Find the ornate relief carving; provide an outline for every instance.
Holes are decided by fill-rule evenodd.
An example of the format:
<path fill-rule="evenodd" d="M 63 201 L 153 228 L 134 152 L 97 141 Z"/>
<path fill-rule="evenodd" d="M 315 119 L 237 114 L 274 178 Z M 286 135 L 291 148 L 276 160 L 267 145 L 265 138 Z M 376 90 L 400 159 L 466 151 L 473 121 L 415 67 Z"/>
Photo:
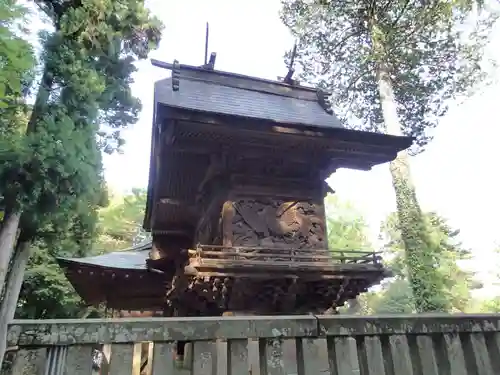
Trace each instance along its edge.
<path fill-rule="evenodd" d="M 223 227 L 225 243 L 231 243 L 231 246 L 242 246 L 281 247 L 291 249 L 311 249 L 318 248 L 323 249 L 327 247 L 326 240 L 325 222 L 322 205 L 308 202 L 298 201 L 293 202 L 270 198 L 261 198 L 257 199 L 240 199 L 233 202 L 226 202 L 225 209 L 223 213 Z M 226 206 L 232 204 L 233 209 L 229 210 Z M 226 211 L 231 218 L 225 216 Z"/>
<path fill-rule="evenodd" d="M 297 279 L 272 279 L 274 281 L 235 277 L 206 277 L 184 276 L 184 280 L 173 285 L 167 291 L 166 299 L 167 305 L 172 307 L 178 316 L 187 316 L 191 314 L 215 316 L 221 315 L 226 311 L 242 312 L 256 314 L 279 314 L 336 313 L 338 307 L 342 306 L 347 300 L 356 296 L 367 288 L 368 282 L 351 283 L 348 289 L 342 289 L 342 279 L 308 281 Z"/>

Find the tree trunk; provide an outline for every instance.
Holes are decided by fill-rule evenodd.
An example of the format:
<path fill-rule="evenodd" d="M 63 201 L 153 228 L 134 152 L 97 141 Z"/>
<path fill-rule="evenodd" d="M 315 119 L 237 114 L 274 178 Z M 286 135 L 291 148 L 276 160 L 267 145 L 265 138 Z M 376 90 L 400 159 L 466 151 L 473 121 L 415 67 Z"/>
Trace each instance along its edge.
<path fill-rule="evenodd" d="M 440 278 L 435 266 L 434 252 L 416 194 L 415 188 L 411 178 L 409 157 L 406 151 L 402 151 L 390 165 L 390 169 L 393 185 L 395 191 L 399 226 L 405 248 L 405 254 L 410 284 L 412 289 L 415 307 L 418 312 L 447 310 L 447 305 L 440 284 Z M 377 74 L 379 92 L 386 132 L 393 135 L 403 135 L 397 112 L 397 106 L 392 87 L 392 83 L 387 68 L 384 64 L 380 64 Z"/>
<path fill-rule="evenodd" d="M 14 318 L 18 300 L 24 277 L 24 273 L 26 266 L 31 254 L 31 247 L 29 242 L 25 241 L 18 241 L 15 251 L 12 267 L 7 279 L 5 296 L 0 307 L 0 363 L 2 362 L 6 350 L 8 325 Z"/>
<path fill-rule="evenodd" d="M 9 197 L 5 203 L 5 212 L 7 213 L 0 229 L 0 296 L 2 296 L 10 261 L 13 253 L 22 213 L 15 205 L 18 197 Z M 37 122 L 43 117 L 53 84 L 53 79 L 51 73 L 45 67 L 42 77 L 40 85 L 26 130 L 26 135 L 35 131 Z M 21 275 L 24 276 L 24 268 Z"/>
<path fill-rule="evenodd" d="M 3 295 L 4 287 L 8 272 L 10 262 L 15 244 L 21 215 L 20 212 L 10 212 L 5 215 L 0 231 L 0 297 Z"/>

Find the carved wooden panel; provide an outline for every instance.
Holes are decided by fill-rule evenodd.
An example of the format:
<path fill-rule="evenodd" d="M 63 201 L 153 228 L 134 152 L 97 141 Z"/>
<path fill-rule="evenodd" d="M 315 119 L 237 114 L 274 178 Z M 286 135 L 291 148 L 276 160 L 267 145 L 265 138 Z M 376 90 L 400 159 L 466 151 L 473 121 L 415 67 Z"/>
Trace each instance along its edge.
<path fill-rule="evenodd" d="M 276 248 L 301 249 L 323 249 L 327 248 L 324 212 L 322 204 L 300 201 L 288 201 L 271 198 L 245 198 L 225 203 L 223 213 L 223 223 L 224 245 L 229 246 L 255 246 Z"/>

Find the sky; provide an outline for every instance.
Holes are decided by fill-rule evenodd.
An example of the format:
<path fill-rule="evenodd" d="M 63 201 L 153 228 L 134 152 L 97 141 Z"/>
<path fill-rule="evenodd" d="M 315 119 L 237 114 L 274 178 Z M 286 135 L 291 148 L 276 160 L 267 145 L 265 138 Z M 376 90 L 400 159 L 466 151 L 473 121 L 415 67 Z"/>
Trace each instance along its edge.
<path fill-rule="evenodd" d="M 450 220 L 450 224 L 460 229 L 462 241 L 474 251 L 474 268 L 485 274 L 492 269 L 491 251 L 500 240 L 497 215 L 500 211 L 500 180 L 496 174 L 500 150 L 496 145 L 500 137 L 499 116 L 497 111 L 500 95 L 500 84 L 496 83 L 459 105 L 454 105 L 442 119 L 434 133 L 434 139 L 425 152 L 412 159 L 411 166 L 419 200 L 424 210 L 433 210 Z M 282 57 L 284 52 L 292 48 L 294 42 L 279 18 L 279 0 L 256 0 L 252 1 L 230 0 L 187 0 L 175 2 L 160 0 L 148 0 L 148 5 L 154 15 L 160 18 L 165 25 L 161 46 L 149 57 L 169 62 L 176 59 L 185 64 L 201 65 L 204 59 L 205 23 L 210 22 L 209 52 L 217 52 L 216 69 L 265 78 L 274 79 L 287 73 Z M 146 187 L 148 176 L 154 82 L 167 76 L 169 72 L 152 66 L 148 60 L 139 63 L 132 92 L 142 100 L 143 108 L 138 122 L 124 133 L 126 142 L 124 155 L 105 156 L 105 173 L 109 186 L 116 191 L 124 192 L 134 187 Z M 328 181 L 342 200 L 349 200 L 361 211 L 369 224 L 373 237 L 377 236 L 380 223 L 389 213 L 395 210 L 395 199 L 387 164 L 367 172 L 344 170 L 338 171 Z M 496 28 L 488 53 L 500 62 L 500 50 L 492 47 L 500 44 L 500 28 Z"/>

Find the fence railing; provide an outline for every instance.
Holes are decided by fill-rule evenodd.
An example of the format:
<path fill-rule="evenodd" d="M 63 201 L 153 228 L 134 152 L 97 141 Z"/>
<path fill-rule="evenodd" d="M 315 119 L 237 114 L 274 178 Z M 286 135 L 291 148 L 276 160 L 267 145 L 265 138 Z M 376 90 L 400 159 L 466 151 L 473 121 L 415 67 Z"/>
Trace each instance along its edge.
<path fill-rule="evenodd" d="M 173 374 L 214 375 L 317 375 L 321 374 L 354 375 L 500 375 L 500 315 L 437 315 L 366 317 L 330 316 L 311 316 L 196 318 L 147 318 L 139 319 L 15 321 L 9 326 L 8 345 L 17 350 L 11 370 L 13 375 L 87 375 L 99 373 L 103 375 L 168 375 Z M 191 342 L 181 364 L 175 359 L 175 347 L 178 340 Z M 95 353 L 97 347 L 103 354 L 100 366 L 96 366 Z"/>

